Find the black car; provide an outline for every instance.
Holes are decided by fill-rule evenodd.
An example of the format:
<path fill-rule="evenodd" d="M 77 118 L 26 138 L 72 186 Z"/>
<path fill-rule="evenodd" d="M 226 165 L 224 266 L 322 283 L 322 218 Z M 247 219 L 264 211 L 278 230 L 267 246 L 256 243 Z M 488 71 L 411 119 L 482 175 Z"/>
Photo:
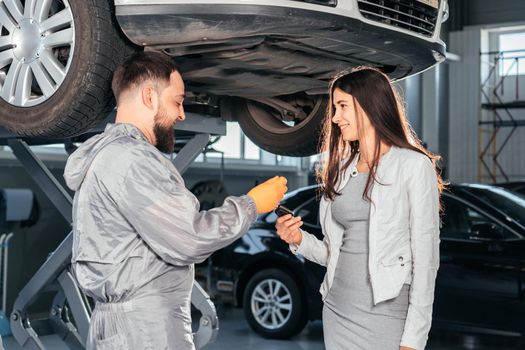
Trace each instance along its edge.
<path fill-rule="evenodd" d="M 437 279 L 433 321 L 435 326 L 463 330 L 487 332 L 506 335 L 525 335 L 525 288 L 523 284 L 525 273 L 525 197 L 502 188 L 488 185 L 453 185 L 442 195 L 445 212 L 442 218 L 441 241 L 441 264 Z M 318 291 L 326 269 L 290 252 L 287 245 L 276 235 L 274 224 L 276 216 L 273 212 L 260 217 L 247 234 L 229 246 L 211 256 L 208 284 L 210 294 L 219 302 L 231 302 L 244 309 L 247 321 L 257 333 L 269 338 L 287 338 L 301 331 L 309 320 L 321 319 L 322 301 Z M 318 186 L 310 186 L 289 193 L 281 203 L 294 211 L 295 215 L 303 218 L 305 230 L 322 239 L 318 215 Z"/>
<path fill-rule="evenodd" d="M 523 282 L 525 275 L 525 196 L 500 187 L 485 185 L 460 185 L 451 187 L 451 191 L 443 196 L 445 209 L 441 234 L 441 264 L 437 279 L 434 309 L 434 325 L 496 334 L 521 336 L 525 335 L 525 289 Z"/>

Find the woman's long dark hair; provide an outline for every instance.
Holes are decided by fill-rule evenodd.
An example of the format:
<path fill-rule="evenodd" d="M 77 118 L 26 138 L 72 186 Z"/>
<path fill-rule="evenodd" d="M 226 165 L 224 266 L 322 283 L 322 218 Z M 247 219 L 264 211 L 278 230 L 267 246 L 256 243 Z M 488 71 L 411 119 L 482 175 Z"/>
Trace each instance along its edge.
<path fill-rule="evenodd" d="M 373 157 L 368 165 L 370 170 L 363 197 L 371 201 L 369 191 L 372 185 L 376 180 L 376 171 L 380 156 L 380 146 L 382 141 L 385 145 L 414 150 L 427 156 L 433 162 L 437 174 L 439 191 L 441 192 L 445 186 L 437 168 L 436 164 L 440 157 L 426 150 L 408 123 L 400 98 L 393 88 L 387 76 L 375 68 L 367 67 L 360 67 L 343 72 L 334 78 L 330 86 L 330 97 L 322 134 L 320 152 L 328 152 L 328 157 L 323 165 L 318 169 L 317 177 L 326 198 L 333 201 L 340 194 L 336 190 L 336 185 L 341 177 L 341 173 L 351 164 L 359 151 L 359 141 L 344 141 L 339 128 L 332 120 L 334 113 L 334 105 L 333 96 L 335 89 L 339 89 L 353 97 L 355 107 L 358 101 L 376 132 L 376 139 Z M 358 132 L 361 127 L 360 117 L 355 109 Z M 341 161 L 348 157 L 347 161 L 341 166 Z"/>

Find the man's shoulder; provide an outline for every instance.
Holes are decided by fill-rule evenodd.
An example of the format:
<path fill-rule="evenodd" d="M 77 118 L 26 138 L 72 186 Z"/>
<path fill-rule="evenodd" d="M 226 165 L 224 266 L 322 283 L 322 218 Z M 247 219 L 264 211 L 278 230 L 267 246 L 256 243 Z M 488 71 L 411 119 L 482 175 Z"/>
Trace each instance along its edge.
<path fill-rule="evenodd" d="M 109 153 L 117 152 L 121 153 L 130 157 L 139 157 L 150 156 L 155 157 L 158 152 L 154 146 L 143 140 L 138 140 L 134 138 L 128 137 L 121 137 L 116 139 L 107 145 L 102 151 Z"/>
<path fill-rule="evenodd" d="M 155 162 L 158 156 L 152 146 L 146 142 L 128 137 L 121 137 L 110 142 L 101 149 L 94 160 L 93 164 L 97 170 L 103 170 L 117 173 L 121 172 L 125 173 L 131 166 L 135 166 L 139 164 L 150 165 Z"/>

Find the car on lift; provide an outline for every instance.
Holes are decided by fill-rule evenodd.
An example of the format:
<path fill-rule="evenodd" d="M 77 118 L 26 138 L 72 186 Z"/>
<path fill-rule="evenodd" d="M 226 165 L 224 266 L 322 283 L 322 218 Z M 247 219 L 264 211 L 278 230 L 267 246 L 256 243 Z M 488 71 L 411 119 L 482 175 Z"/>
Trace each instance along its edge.
<path fill-rule="evenodd" d="M 126 57 L 136 50 L 160 50 L 175 59 L 185 80 L 188 97 L 185 101 L 187 110 L 232 121 L 238 121 L 245 134 L 260 147 L 273 153 L 298 156 L 316 153 L 317 139 L 324 113 L 329 79 L 343 68 L 365 65 L 378 67 L 393 79 L 401 79 L 429 68 L 445 58 L 445 45 L 440 39 L 441 23 L 448 15 L 448 0 L 221 0 L 2 0 L 0 6 L 0 125 L 25 137 L 67 138 L 81 134 L 107 116 L 115 106 L 110 86 L 113 69 Z"/>
<path fill-rule="evenodd" d="M 502 188 L 488 185 L 462 184 L 451 185 L 442 197 L 444 209 L 441 232 L 441 261 L 436 284 L 433 323 L 435 327 L 462 331 L 466 330 L 494 334 L 523 336 L 525 332 L 525 287 L 522 281 L 525 277 L 525 197 Z M 264 337 L 275 338 L 287 338 L 300 332 L 309 320 L 321 319 L 322 303 L 319 289 L 326 269 L 290 252 L 287 245 L 277 235 L 274 227 L 276 216 L 273 212 L 259 217 L 247 234 L 229 246 L 213 254 L 207 266 L 209 292 L 216 303 L 230 303 L 243 308 L 245 316 L 252 329 Z M 322 239 L 318 213 L 319 195 L 317 186 L 309 186 L 287 194 L 282 204 L 293 210 L 295 215 L 303 218 L 303 229 Z"/>

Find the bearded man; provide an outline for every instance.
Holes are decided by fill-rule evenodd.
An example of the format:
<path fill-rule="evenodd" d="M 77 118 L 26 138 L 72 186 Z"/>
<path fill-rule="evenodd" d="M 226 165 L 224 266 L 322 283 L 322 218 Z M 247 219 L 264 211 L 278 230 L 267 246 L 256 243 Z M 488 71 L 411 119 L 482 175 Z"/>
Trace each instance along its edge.
<path fill-rule="evenodd" d="M 247 195 L 226 198 L 222 207 L 200 212 L 198 200 L 185 186 L 180 174 L 165 154 L 174 152 L 173 125 L 185 119 L 183 104 L 185 93 L 184 83 L 171 58 L 159 52 L 141 52 L 133 56 L 117 68 L 113 76 L 112 87 L 117 103 L 116 123 L 108 125 L 103 133 L 93 137 L 81 145 L 68 159 L 64 175 L 67 184 L 75 193 L 73 208 L 73 235 L 72 270 L 81 289 L 95 300 L 96 304 L 92 317 L 87 342 L 87 349 L 167 349 L 194 350 L 191 326 L 191 293 L 194 280 L 194 263 L 202 262 L 215 251 L 228 245 L 245 233 L 260 213 L 268 212 L 276 206 L 286 191 L 286 178 L 275 177 L 252 189 Z"/>

